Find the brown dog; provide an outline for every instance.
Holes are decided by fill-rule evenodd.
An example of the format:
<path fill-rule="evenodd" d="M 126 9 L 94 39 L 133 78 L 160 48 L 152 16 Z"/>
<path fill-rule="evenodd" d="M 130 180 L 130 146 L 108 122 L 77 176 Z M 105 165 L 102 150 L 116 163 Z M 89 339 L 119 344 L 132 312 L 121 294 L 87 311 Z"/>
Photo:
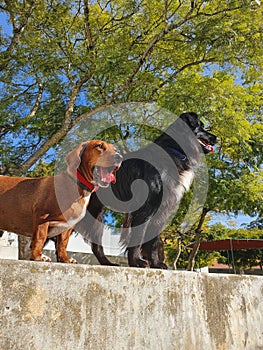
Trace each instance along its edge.
<path fill-rule="evenodd" d="M 121 165 L 122 157 L 116 150 L 113 145 L 97 140 L 93 140 L 82 143 L 66 156 L 67 166 L 67 170 L 58 175 L 39 178 L 35 178 L 0 176 L 0 229 L 6 230 L 30 237 L 32 237 L 31 252 L 31 260 L 50 261 L 50 259 L 42 254 L 43 247 L 47 238 L 57 236 L 56 250 L 58 261 L 68 263 L 75 263 L 75 260 L 67 256 L 66 249 L 70 235 L 74 227 L 84 216 L 88 205 L 91 193 L 95 191 L 100 187 L 108 187 L 110 183 L 116 181 L 116 172 Z"/>

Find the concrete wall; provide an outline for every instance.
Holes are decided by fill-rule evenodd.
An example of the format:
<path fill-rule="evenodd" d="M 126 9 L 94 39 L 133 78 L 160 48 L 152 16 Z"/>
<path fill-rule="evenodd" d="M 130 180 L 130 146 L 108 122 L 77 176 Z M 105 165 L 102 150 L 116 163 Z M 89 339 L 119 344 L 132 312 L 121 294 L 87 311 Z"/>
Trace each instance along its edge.
<path fill-rule="evenodd" d="M 224 275 L 128 268 L 29 262 L 25 261 L 0 260 L 0 350 L 7 350 L 116 350 L 142 350 L 146 349 L 153 350 L 256 350 L 263 349 L 263 305 L 262 301 L 263 287 L 263 277 L 249 276 Z"/>

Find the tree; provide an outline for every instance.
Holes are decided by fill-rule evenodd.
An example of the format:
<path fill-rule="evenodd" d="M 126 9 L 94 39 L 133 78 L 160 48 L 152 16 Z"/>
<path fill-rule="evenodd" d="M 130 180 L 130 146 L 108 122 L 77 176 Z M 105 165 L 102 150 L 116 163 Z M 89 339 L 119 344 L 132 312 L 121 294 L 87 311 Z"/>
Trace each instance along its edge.
<path fill-rule="evenodd" d="M 153 101 L 177 114 L 186 110 L 193 110 L 201 113 L 221 137 L 230 162 L 232 148 L 250 128 L 254 127 L 253 140 L 247 136 L 242 145 L 242 160 L 253 150 L 253 154 L 260 154 L 260 143 L 255 141 L 263 136 L 257 132 L 262 107 L 260 103 L 262 87 L 262 7 L 252 0 L 207 2 L 202 0 L 193 2 L 181 1 L 123 1 L 119 0 L 95 1 L 79 0 L 73 3 L 69 0 L 15 1 L 6 0 L 0 2 L 0 10 L 8 21 L 8 26 L 2 26 L 0 67 L 1 97 L 0 103 L 1 115 L 0 129 L 1 157 L 1 174 L 23 174 L 51 149 L 59 143 L 71 128 L 81 120 L 95 114 L 106 106 L 133 101 Z M 235 138 L 230 132 L 229 119 L 239 133 Z M 244 126 L 237 127 L 239 120 Z M 223 188 L 222 180 L 218 186 Z"/>
<path fill-rule="evenodd" d="M 167 263 L 175 269 L 179 268 L 184 269 L 193 270 L 194 266 L 199 268 L 207 266 L 213 263 L 216 259 L 220 258 L 220 254 L 217 252 L 198 251 L 200 240 L 207 240 L 211 239 L 209 223 L 210 218 L 206 217 L 206 209 L 204 208 L 198 222 L 190 230 L 184 231 L 182 228 L 183 221 L 178 223 L 178 218 L 185 207 L 186 207 L 184 202 L 179 210 L 179 214 L 174 218 L 173 223 L 166 228 L 162 233 L 162 238 L 164 242 Z M 194 238 L 196 240 L 194 249 L 189 254 L 189 249 L 186 249 L 187 245 L 193 242 Z M 179 221 L 183 220 L 182 216 Z"/>
<path fill-rule="evenodd" d="M 225 80 L 222 71 L 233 74 L 238 70 L 244 82 L 253 90 L 261 86 L 254 81 L 259 78 L 262 53 L 260 20 L 262 7 L 251 1 L 230 1 L 213 4 L 198 0 L 192 8 L 189 3 L 160 1 L 150 2 L 123 1 L 96 2 L 78 1 L 73 4 L 69 1 L 31 1 L 23 3 L 16 1 L 2 1 L 0 8 L 8 17 L 11 36 L 3 34 L 1 54 L 1 78 L 3 95 L 1 101 L 1 132 L 4 137 L 2 166 L 7 167 L 6 172 L 13 171 L 5 164 L 11 158 L 13 164 L 19 165 L 19 173 L 24 172 L 60 140 L 76 122 L 106 105 L 114 103 L 130 101 L 149 101 L 156 100 L 167 108 L 175 111 L 192 108 L 196 109 L 197 102 L 211 86 L 211 80 L 220 85 Z M 210 94 L 197 109 L 201 111 L 212 111 L 208 106 L 209 98 L 216 98 L 218 94 Z M 11 136 L 19 137 L 22 133 L 25 137 L 19 145 L 14 142 L 10 143 Z M 232 90 L 233 85 L 229 85 L 227 91 Z M 249 96 L 254 96 L 254 91 L 250 91 Z M 5 145 L 9 140 L 9 148 Z M 208 74 L 211 69 L 215 71 Z"/>
<path fill-rule="evenodd" d="M 257 218 L 256 220 L 254 220 L 247 225 L 246 227 L 247 229 L 251 229 L 258 228 L 259 230 L 263 230 L 263 218 L 261 217 Z"/>

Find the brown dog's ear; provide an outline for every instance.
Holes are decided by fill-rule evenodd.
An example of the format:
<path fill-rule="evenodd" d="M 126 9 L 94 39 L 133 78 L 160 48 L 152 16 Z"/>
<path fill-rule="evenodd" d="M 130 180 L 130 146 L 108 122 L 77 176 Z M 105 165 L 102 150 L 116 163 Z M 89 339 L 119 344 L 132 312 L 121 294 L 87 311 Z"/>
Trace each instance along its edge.
<path fill-rule="evenodd" d="M 88 143 L 89 142 L 83 142 L 74 149 L 69 153 L 68 153 L 66 157 L 67 167 L 67 171 L 73 173 L 71 172 L 75 172 L 78 168 L 81 162 L 81 157 Z"/>

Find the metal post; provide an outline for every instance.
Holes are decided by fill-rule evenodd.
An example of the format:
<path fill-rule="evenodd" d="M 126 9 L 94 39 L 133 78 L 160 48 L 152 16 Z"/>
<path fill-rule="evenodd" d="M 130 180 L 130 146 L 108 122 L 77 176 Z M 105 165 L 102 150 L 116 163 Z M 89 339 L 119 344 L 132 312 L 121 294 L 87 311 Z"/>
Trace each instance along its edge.
<path fill-rule="evenodd" d="M 232 239 L 231 237 L 230 242 L 231 254 L 232 260 L 232 264 L 234 272 L 235 275 L 236 273 L 236 271 L 235 264 L 233 250 Z"/>

